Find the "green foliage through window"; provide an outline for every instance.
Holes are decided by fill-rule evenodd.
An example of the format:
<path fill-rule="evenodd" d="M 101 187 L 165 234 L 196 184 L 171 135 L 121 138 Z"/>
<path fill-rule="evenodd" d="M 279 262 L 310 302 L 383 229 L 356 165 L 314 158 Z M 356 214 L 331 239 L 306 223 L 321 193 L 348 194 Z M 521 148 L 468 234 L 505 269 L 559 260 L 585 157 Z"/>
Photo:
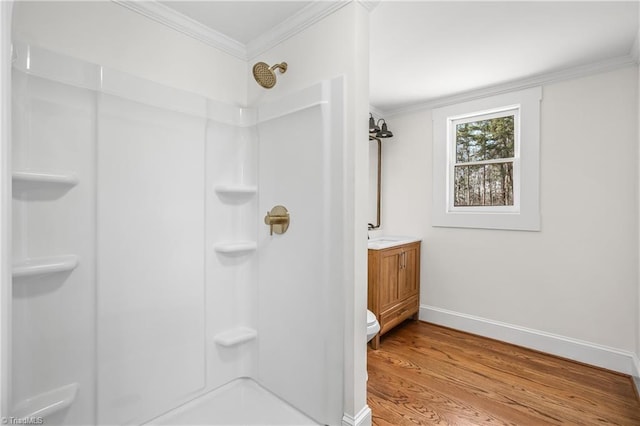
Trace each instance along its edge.
<path fill-rule="evenodd" d="M 471 206 L 510 206 L 514 205 L 513 194 L 513 163 L 515 155 L 515 140 L 514 115 L 456 124 L 455 129 L 455 149 L 456 161 L 454 173 L 454 206 L 458 207 Z"/>

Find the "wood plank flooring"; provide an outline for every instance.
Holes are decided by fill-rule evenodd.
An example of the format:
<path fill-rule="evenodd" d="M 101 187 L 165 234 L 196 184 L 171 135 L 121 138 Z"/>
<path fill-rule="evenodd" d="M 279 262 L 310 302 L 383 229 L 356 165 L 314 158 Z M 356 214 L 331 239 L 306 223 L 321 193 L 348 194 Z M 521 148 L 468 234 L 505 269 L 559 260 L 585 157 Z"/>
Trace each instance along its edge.
<path fill-rule="evenodd" d="M 640 401 L 630 377 L 508 344 L 422 322 L 408 321 L 382 337 L 380 349 L 368 351 L 368 403 L 373 413 L 373 426 L 425 425 L 590 425 L 595 424 L 640 425 Z"/>

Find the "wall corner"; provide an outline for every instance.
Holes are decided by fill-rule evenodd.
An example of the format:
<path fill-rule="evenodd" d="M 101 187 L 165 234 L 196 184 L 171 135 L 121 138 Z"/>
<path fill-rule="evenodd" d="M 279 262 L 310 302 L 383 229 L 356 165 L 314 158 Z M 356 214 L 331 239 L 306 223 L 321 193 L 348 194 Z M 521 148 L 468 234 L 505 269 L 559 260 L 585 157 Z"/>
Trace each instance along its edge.
<path fill-rule="evenodd" d="M 0 1 L 0 233 L 2 237 L 0 241 L 0 400 L 0 419 L 9 419 L 10 393 L 10 344 L 11 338 L 10 334 L 11 302 L 12 295 L 11 278 L 11 232 L 10 228 L 11 200 L 11 155 L 10 151 L 11 129 L 11 78 L 12 48 L 11 44 L 13 0 Z"/>

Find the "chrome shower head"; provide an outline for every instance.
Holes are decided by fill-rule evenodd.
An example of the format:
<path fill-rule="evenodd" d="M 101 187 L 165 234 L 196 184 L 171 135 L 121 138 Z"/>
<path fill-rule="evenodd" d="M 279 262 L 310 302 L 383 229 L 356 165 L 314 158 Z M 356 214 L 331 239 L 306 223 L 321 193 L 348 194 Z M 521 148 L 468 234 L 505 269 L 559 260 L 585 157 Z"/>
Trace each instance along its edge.
<path fill-rule="evenodd" d="M 257 83 L 261 86 L 265 88 L 269 89 L 274 87 L 276 83 L 276 76 L 274 70 L 277 69 L 282 73 L 285 73 L 288 67 L 287 63 L 283 62 L 279 64 L 276 64 L 270 67 L 266 63 L 262 62 L 257 62 L 253 67 L 253 75 Z"/>

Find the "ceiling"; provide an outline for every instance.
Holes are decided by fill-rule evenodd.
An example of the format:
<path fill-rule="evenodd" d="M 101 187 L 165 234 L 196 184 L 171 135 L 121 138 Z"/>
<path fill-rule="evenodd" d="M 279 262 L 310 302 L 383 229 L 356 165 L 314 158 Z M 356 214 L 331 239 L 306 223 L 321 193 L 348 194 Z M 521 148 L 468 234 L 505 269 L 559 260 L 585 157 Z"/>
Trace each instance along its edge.
<path fill-rule="evenodd" d="M 502 1 L 494 2 L 472 1 L 413 1 L 381 0 L 370 14 L 370 101 L 372 106 L 381 111 L 392 111 L 480 89 L 580 66 L 607 61 L 629 55 L 638 33 L 638 1 L 563 1 Z M 314 1 L 160 1 L 165 5 L 245 45 L 253 41 L 311 5 Z"/>
<path fill-rule="evenodd" d="M 371 14 L 370 103 L 382 110 L 393 110 L 407 105 L 423 103 L 469 91 L 619 57 L 629 54 L 638 32 L 638 2 L 433 2 L 404 2 L 382 1 Z"/>
<path fill-rule="evenodd" d="M 161 1 L 159 2 L 209 27 L 245 45 L 254 40 L 309 5 L 312 1 L 272 1 L 268 0 L 256 1 Z"/>

